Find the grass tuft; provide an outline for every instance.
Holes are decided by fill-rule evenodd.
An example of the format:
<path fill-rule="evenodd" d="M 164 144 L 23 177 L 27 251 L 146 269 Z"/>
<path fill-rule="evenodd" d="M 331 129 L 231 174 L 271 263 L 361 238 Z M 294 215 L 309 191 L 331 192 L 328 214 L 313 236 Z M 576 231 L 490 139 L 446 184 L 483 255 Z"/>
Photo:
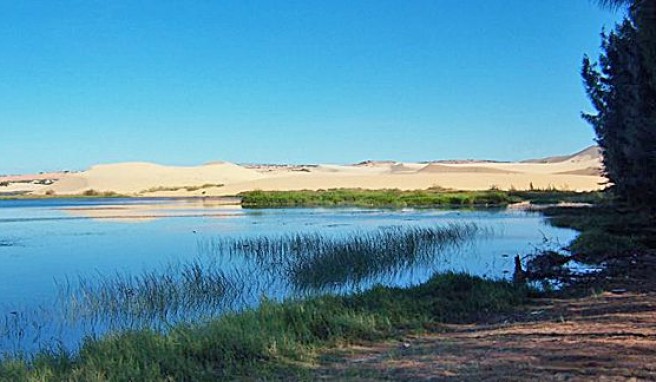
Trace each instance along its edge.
<path fill-rule="evenodd" d="M 409 289 L 377 287 L 367 292 L 350 296 L 327 296 L 301 301 L 273 302 L 264 300 L 258 308 L 226 315 L 205 324 L 193 325 L 177 325 L 166 333 L 142 330 L 113 334 L 100 339 L 87 339 L 77 354 L 53 351 L 39 354 L 32 359 L 17 358 L 6 359 L 0 363 L 0 379 L 32 381 L 52 380 L 81 381 L 213 381 L 217 380 L 302 378 L 306 376 L 318 350 L 343 344 L 388 338 L 408 329 L 430 328 L 434 322 L 468 322 L 484 315 L 506 311 L 525 300 L 527 291 L 505 282 L 484 280 L 480 278 L 459 274 L 446 274 L 434 277 L 424 284 Z"/>

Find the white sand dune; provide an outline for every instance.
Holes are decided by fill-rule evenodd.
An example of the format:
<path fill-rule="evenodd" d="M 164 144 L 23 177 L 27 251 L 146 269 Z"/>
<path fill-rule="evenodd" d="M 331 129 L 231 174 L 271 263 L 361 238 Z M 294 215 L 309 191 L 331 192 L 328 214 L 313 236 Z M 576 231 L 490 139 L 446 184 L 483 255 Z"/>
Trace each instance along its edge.
<path fill-rule="evenodd" d="M 270 165 L 251 165 L 247 167 L 225 162 L 219 162 L 193 167 L 164 166 L 150 163 L 124 163 L 97 165 L 86 171 L 62 175 L 53 185 L 37 187 L 30 186 L 26 191 L 41 194 L 49 190 L 59 195 L 78 194 L 91 190 L 141 196 L 225 196 L 251 190 L 311 190 L 337 188 L 385 189 L 394 188 L 407 190 L 437 187 L 460 190 L 484 190 L 493 187 L 504 189 L 552 188 L 582 191 L 602 189 L 607 181 L 601 175 L 601 158 L 596 148 L 590 148 L 574 155 L 519 162 L 459 161 L 433 163 L 404 163 L 389 161 L 369 161 L 354 165 L 333 165 L 329 164 L 298 166 Z M 13 191 L 19 188 L 18 183 L 9 185 Z"/>
<path fill-rule="evenodd" d="M 229 163 L 215 163 L 193 167 L 185 167 L 165 166 L 149 163 L 120 163 L 94 166 L 87 171 L 70 175 L 54 183 L 50 188 L 57 194 L 77 194 L 88 190 L 103 191 L 111 191 L 123 194 L 134 194 L 145 193 L 149 190 L 160 189 L 171 189 L 195 186 L 199 187 L 205 185 L 220 185 L 238 182 L 252 181 L 264 177 L 260 173 Z"/>
<path fill-rule="evenodd" d="M 517 172 L 507 169 L 497 168 L 489 166 L 487 167 L 482 166 L 462 165 L 456 164 L 452 165 L 442 164 L 430 164 L 418 171 L 421 173 L 497 173 L 506 174 L 515 173 Z"/>

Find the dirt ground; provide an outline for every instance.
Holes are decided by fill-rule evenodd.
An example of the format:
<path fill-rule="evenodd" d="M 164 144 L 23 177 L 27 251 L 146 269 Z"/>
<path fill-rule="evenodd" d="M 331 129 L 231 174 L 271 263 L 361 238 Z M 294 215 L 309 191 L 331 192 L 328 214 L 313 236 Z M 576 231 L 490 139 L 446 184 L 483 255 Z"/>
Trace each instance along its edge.
<path fill-rule="evenodd" d="M 323 379 L 366 380 L 497 381 L 656 381 L 656 292 L 642 292 L 607 293 L 578 299 L 536 299 L 520 311 L 508 316 L 493 318 L 490 322 L 467 325 L 445 325 L 440 333 L 401 338 L 396 341 L 341 349 L 325 355 L 316 376 Z"/>

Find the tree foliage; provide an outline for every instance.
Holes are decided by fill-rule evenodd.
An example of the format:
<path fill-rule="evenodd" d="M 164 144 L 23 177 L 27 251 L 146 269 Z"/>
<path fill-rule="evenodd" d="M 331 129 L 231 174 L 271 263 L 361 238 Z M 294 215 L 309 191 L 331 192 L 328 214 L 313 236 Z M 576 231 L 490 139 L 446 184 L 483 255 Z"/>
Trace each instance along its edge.
<path fill-rule="evenodd" d="M 582 115 L 593 127 L 597 136 L 597 140 L 604 153 L 604 162 L 606 174 L 613 185 L 613 190 L 620 199 L 642 206 L 656 208 L 656 41 L 654 12 L 656 8 L 656 2 L 643 0 L 629 1 L 601 1 L 606 5 L 630 3 L 630 13 L 610 34 L 602 33 L 602 52 L 598 63 L 594 63 L 586 56 L 583 61 L 582 75 L 587 93 L 597 113 Z"/>

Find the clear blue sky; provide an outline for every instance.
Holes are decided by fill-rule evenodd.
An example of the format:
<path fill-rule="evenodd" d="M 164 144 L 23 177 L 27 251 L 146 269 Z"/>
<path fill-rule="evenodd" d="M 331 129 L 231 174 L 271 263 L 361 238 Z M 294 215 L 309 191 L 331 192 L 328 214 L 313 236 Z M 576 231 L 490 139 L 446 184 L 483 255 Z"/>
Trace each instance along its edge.
<path fill-rule="evenodd" d="M 433 0 L 227 1 L 37 0 L 0 2 L 0 174 L 65 169 L 83 169 L 98 162 L 147 161 L 188 166 L 214 160 L 277 163 L 353 162 L 368 159 L 391 159 L 409 161 L 454 158 L 480 158 L 510 160 L 573 152 L 594 143 L 592 130 L 578 115 L 589 108 L 578 74 L 583 53 L 598 56 L 601 26 L 609 28 L 622 15 L 599 9 L 592 0 Z"/>

